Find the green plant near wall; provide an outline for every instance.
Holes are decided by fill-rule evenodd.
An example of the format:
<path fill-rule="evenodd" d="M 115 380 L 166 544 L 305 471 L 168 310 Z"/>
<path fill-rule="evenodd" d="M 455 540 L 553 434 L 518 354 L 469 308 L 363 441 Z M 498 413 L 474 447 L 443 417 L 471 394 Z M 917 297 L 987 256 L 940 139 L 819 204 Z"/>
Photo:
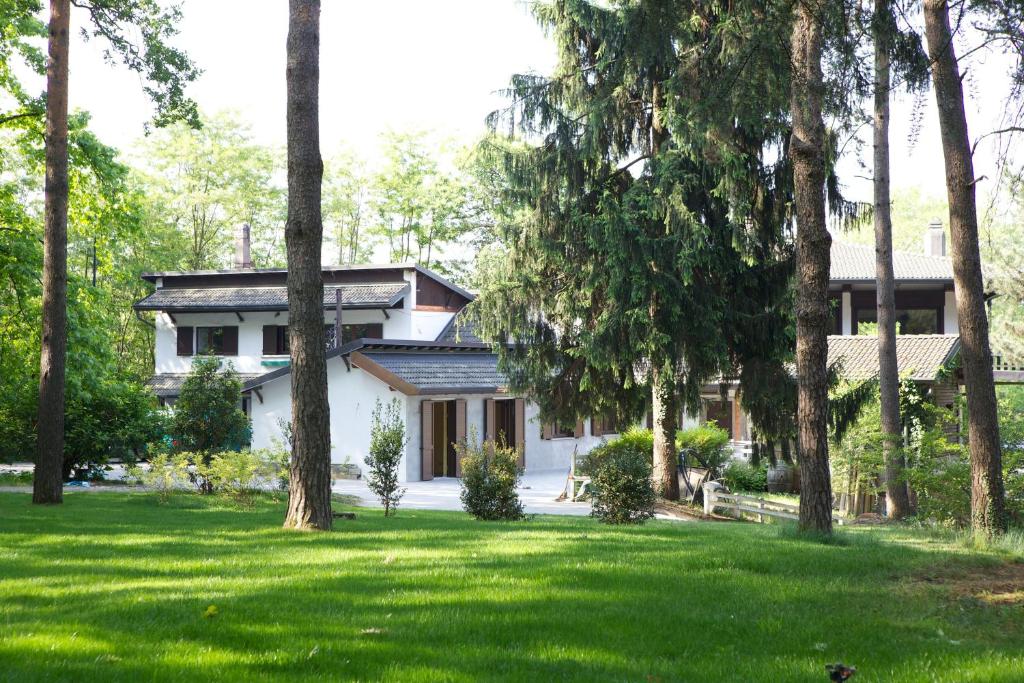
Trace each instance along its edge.
<path fill-rule="evenodd" d="M 371 491 L 377 496 L 384 508 L 385 517 L 393 515 L 406 489 L 399 486 L 399 467 L 407 442 L 404 420 L 402 416 L 401 403 L 394 398 L 386 407 L 378 399 L 372 413 L 371 426 L 371 436 L 369 453 L 365 460 L 368 468 L 367 484 Z"/>
<path fill-rule="evenodd" d="M 479 520 L 518 520 L 524 518 L 524 509 L 517 492 L 521 473 L 518 463 L 518 453 L 516 449 L 489 442 L 478 443 L 475 431 L 471 429 L 466 441 L 456 444 L 456 457 L 460 460 L 462 468 L 462 490 L 460 496 L 464 509 Z"/>

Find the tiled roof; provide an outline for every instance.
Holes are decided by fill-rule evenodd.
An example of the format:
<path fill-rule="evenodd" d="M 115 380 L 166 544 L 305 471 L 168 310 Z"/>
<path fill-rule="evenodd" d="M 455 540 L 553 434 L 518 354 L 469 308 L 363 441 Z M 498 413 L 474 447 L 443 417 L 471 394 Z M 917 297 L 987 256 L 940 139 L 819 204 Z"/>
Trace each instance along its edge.
<path fill-rule="evenodd" d="M 834 241 L 831 248 L 831 256 L 830 279 L 834 281 L 874 281 L 876 277 L 875 251 L 873 246 L 858 245 Z M 894 272 L 896 280 L 906 280 L 953 281 L 952 259 L 905 252 L 893 251 Z"/>
<path fill-rule="evenodd" d="M 956 335 L 898 335 L 896 339 L 898 368 L 901 378 L 919 381 L 934 381 L 942 367 L 958 354 L 961 339 Z M 836 363 L 841 363 L 840 375 L 846 379 L 855 380 L 869 379 L 878 376 L 879 366 L 877 336 L 828 336 L 828 362 L 830 366 Z"/>
<path fill-rule="evenodd" d="M 453 317 L 442 331 L 437 338 L 438 342 L 459 343 L 482 343 L 483 341 L 477 334 L 474 324 L 466 319 L 464 309 Z"/>
<path fill-rule="evenodd" d="M 171 397 L 178 396 L 185 379 L 189 376 L 186 374 L 159 374 L 151 377 L 145 384 L 159 397 Z M 244 383 L 248 382 L 260 376 L 257 374 L 239 374 L 238 377 Z"/>
<path fill-rule="evenodd" d="M 233 288 L 161 288 L 135 305 L 137 310 L 160 310 L 173 312 L 194 311 L 247 311 L 287 310 L 287 287 L 237 287 Z M 341 290 L 343 308 L 386 308 L 397 304 L 409 289 L 408 283 L 375 283 L 371 284 L 351 284 L 338 287 L 324 287 L 324 308 L 333 309 L 336 304 L 336 290 Z"/>
<path fill-rule="evenodd" d="M 381 352 L 365 351 L 363 356 L 403 382 L 414 387 L 422 394 L 457 393 L 492 393 L 502 390 L 507 384 L 507 377 L 497 369 L 497 355 L 486 351 L 398 352 Z"/>

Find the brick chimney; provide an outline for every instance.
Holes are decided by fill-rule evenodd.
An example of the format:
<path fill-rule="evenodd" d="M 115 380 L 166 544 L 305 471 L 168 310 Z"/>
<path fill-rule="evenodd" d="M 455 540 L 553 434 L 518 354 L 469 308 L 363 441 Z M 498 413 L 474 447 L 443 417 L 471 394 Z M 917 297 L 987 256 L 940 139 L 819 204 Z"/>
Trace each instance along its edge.
<path fill-rule="evenodd" d="M 252 268 L 250 237 L 250 226 L 246 223 L 239 228 L 236 238 L 235 269 L 245 269 Z"/>
<path fill-rule="evenodd" d="M 943 224 L 940 219 L 934 219 L 930 223 L 925 233 L 924 240 L 924 252 L 926 256 L 946 257 L 946 236 Z"/>

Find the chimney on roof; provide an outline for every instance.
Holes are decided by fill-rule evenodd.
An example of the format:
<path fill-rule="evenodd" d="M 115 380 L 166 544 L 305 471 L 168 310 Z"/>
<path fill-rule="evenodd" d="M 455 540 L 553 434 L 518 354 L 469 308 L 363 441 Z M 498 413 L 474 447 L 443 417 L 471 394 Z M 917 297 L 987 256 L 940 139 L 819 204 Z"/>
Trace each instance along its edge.
<path fill-rule="evenodd" d="M 925 233 L 924 240 L 924 252 L 926 256 L 946 257 L 946 236 L 944 227 L 942 221 L 936 218 L 931 221 Z"/>
<path fill-rule="evenodd" d="M 252 268 L 250 234 L 250 225 L 246 223 L 239 228 L 236 238 L 235 269 L 245 269 Z"/>

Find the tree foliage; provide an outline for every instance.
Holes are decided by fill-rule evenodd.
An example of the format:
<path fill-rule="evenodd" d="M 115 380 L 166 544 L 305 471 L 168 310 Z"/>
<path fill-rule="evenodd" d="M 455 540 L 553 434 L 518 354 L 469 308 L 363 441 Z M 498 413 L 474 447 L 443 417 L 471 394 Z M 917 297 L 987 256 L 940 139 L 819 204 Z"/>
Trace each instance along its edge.
<path fill-rule="evenodd" d="M 529 391 L 546 417 L 569 419 L 592 412 L 637 417 L 647 405 L 655 371 L 668 377 L 665 394 L 674 407 L 677 394 L 689 408 L 697 408 L 701 386 L 714 377 L 734 374 L 753 353 L 778 362 L 787 352 L 789 317 L 785 304 L 793 257 L 784 240 L 791 184 L 785 145 L 784 100 L 752 105 L 745 89 L 755 90 L 744 73 L 741 86 L 722 92 L 719 84 L 739 72 L 766 21 L 764 17 L 706 14 L 686 3 L 596 3 L 562 0 L 536 6 L 536 18 L 555 39 L 561 61 L 552 76 L 518 75 L 511 80 L 509 109 L 491 116 L 495 136 L 484 143 L 496 161 L 503 209 L 497 214 L 505 252 L 490 262 L 474 312 L 484 336 L 499 343 L 501 362 L 515 391 Z M 755 70 L 767 79 L 756 88 L 770 95 L 782 51 L 772 65 L 759 58 Z M 519 139 L 498 136 L 513 125 Z M 766 44 L 779 49 L 777 34 Z"/>

